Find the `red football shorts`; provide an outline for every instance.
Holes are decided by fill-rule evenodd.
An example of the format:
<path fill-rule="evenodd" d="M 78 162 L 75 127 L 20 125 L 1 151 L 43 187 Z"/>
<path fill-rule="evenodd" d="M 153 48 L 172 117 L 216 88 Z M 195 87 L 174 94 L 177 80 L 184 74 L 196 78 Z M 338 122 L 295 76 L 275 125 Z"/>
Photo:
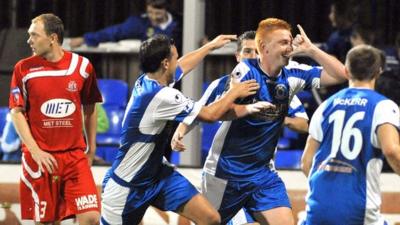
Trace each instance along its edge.
<path fill-rule="evenodd" d="M 81 150 L 71 150 L 71 151 L 49 152 L 56 158 L 58 165 L 58 169 L 52 175 L 47 172 L 43 173 L 39 170 L 37 163 L 33 160 L 29 152 L 24 152 L 22 159 L 22 170 L 20 186 L 20 192 L 21 214 L 22 219 L 28 219 L 40 222 L 50 222 L 65 219 L 72 216 L 89 211 L 100 211 L 100 200 L 88 162 L 85 153 Z"/>

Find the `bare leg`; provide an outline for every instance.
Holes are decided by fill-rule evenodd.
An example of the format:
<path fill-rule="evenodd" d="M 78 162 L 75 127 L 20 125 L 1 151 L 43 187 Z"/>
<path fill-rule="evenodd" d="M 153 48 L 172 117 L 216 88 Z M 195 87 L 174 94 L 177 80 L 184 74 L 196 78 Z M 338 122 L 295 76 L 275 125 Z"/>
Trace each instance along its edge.
<path fill-rule="evenodd" d="M 181 208 L 178 213 L 183 216 L 191 220 L 197 224 L 200 225 L 216 225 L 220 224 L 221 221 L 219 213 L 213 207 L 207 200 L 205 197 L 200 194 L 197 194 L 184 205 Z"/>
<path fill-rule="evenodd" d="M 89 211 L 87 212 L 86 212 L 79 214 L 76 215 L 77 219 L 79 223 L 79 225 L 99 225 L 100 221 L 100 215 L 98 211 Z"/>
<path fill-rule="evenodd" d="M 157 207 L 153 207 L 153 208 L 166 223 L 169 224 L 169 216 L 166 212 L 156 208 Z"/>
<path fill-rule="evenodd" d="M 292 211 L 290 208 L 284 207 L 280 207 L 276 208 L 260 212 L 253 213 L 257 221 L 262 225 L 294 225 L 294 220 L 293 216 Z"/>
<path fill-rule="evenodd" d="M 184 217 L 179 215 L 178 220 L 178 225 L 190 225 L 191 223 L 188 219 Z"/>

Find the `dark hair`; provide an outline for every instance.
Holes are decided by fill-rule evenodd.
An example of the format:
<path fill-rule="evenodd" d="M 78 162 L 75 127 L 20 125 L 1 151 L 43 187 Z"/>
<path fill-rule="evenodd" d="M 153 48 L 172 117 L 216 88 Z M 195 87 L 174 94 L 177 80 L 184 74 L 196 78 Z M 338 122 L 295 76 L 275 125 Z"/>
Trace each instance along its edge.
<path fill-rule="evenodd" d="M 146 0 L 146 6 L 150 6 L 157 9 L 167 9 L 168 5 L 168 1 L 166 0 Z"/>
<path fill-rule="evenodd" d="M 242 47 L 242 42 L 245 40 L 255 40 L 255 38 L 256 32 L 254 31 L 247 31 L 245 32 L 238 37 L 237 44 L 237 52 L 240 52 L 241 51 L 243 46 Z"/>
<path fill-rule="evenodd" d="M 167 58 L 169 59 L 171 56 L 171 48 L 174 44 L 174 41 L 170 38 L 168 36 L 164 35 L 157 34 L 143 42 L 140 47 L 139 54 L 140 62 L 140 66 L 143 72 L 146 73 L 150 72 L 151 73 L 157 71 L 160 67 L 162 61 Z"/>
<path fill-rule="evenodd" d="M 369 45 L 360 45 L 353 48 L 347 53 L 346 62 L 346 67 L 350 73 L 352 79 L 359 80 L 370 80 L 375 78 L 383 71 L 385 57 L 382 51 Z"/>
<path fill-rule="evenodd" d="M 44 25 L 44 29 L 47 35 L 49 36 L 54 33 L 57 35 L 59 44 L 61 45 L 63 43 L 64 31 L 64 26 L 62 20 L 57 16 L 51 13 L 46 13 L 48 14 L 42 14 L 32 19 L 32 23 L 34 23 L 38 21 L 41 21 Z"/>
<path fill-rule="evenodd" d="M 340 29 L 344 29 L 353 24 L 356 20 L 356 16 L 358 12 L 358 5 L 357 5 L 355 0 L 334 0 L 331 5 L 334 9 L 336 24 L 337 28 Z"/>
<path fill-rule="evenodd" d="M 358 24 L 353 27 L 353 28 L 351 36 L 353 36 L 353 37 L 357 35 L 363 40 L 365 44 L 369 45 L 373 45 L 375 41 L 375 33 L 373 29 L 369 27 L 358 25 L 360 24 Z"/>

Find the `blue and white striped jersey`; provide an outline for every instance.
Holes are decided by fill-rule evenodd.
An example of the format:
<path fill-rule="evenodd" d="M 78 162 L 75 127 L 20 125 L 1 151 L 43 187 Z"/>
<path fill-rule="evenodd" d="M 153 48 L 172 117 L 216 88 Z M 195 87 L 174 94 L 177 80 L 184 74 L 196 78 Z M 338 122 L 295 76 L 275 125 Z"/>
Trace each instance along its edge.
<path fill-rule="evenodd" d="M 320 105 L 311 118 L 309 134 L 320 143 L 313 160 L 312 168 L 310 172 L 309 181 L 310 188 L 307 197 L 307 219 L 306 224 L 383 224 L 379 209 L 381 201 L 379 183 L 379 177 L 382 167 L 383 154 L 377 136 L 377 130 L 380 125 L 388 123 L 399 127 L 399 108 L 394 102 L 372 90 L 359 88 L 347 88 L 335 94 Z"/>
<path fill-rule="evenodd" d="M 292 99 L 289 104 L 288 117 L 295 118 L 293 117 L 303 118 L 307 120 L 309 120 L 308 116 L 304 107 L 302 103 L 298 97 L 296 96 L 298 95 L 294 95 Z"/>
<path fill-rule="evenodd" d="M 273 111 L 269 110 L 256 117 L 250 116 L 236 120 L 223 122 L 216 135 L 204 166 L 204 171 L 217 177 L 225 179 L 240 180 L 256 179 L 257 174 L 268 169 L 267 165 L 273 156 L 282 126 L 284 117 L 287 115 L 289 102 L 298 91 L 315 87 L 319 87 L 319 80 L 322 68 L 318 67 L 312 67 L 291 61 L 288 66 L 284 67 L 276 78 L 272 78 L 262 71 L 260 67 L 257 59 L 247 59 L 237 65 L 233 72 L 233 79 L 240 81 L 255 79 L 260 85 L 260 89 L 257 94 L 238 101 L 239 104 L 246 104 L 258 101 L 267 101 L 276 105 L 277 109 Z M 213 82 L 200 101 L 203 105 L 211 102 L 223 92 L 228 77 L 224 77 L 217 81 Z"/>
<path fill-rule="evenodd" d="M 168 141 L 163 131 L 168 120 L 173 120 L 190 125 L 196 118 L 202 106 L 202 105 L 186 97 L 179 91 L 173 88 L 160 85 L 156 80 L 150 79 L 147 75 L 143 74 L 136 80 L 132 94 L 127 106 L 122 124 L 121 144 L 115 160 L 109 173 L 117 183 L 127 186 L 132 185 L 137 186 L 150 184 L 159 180 L 157 179 L 167 174 L 159 174 L 163 171 L 172 171 L 172 166 L 170 170 L 162 170 L 160 169 L 169 165 L 163 157 L 164 153 L 164 148 Z M 178 66 L 175 76 L 176 81 L 182 77 L 182 71 Z"/>

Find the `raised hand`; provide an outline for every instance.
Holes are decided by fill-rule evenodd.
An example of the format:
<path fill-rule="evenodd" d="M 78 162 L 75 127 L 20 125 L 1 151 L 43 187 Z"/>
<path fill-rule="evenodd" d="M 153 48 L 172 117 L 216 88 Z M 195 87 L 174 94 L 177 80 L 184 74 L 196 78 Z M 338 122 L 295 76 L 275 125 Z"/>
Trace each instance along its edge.
<path fill-rule="evenodd" d="M 312 49 L 312 48 L 316 47 L 311 41 L 306 34 L 303 28 L 299 25 L 297 25 L 298 28 L 300 32 L 301 33 L 296 35 L 293 41 L 293 50 L 290 54 L 289 56 L 292 57 L 292 56 L 305 55 L 309 55 L 309 53 Z"/>
<path fill-rule="evenodd" d="M 228 43 L 237 39 L 237 35 L 219 35 L 211 41 L 206 44 L 209 45 L 210 45 L 213 50 L 217 49 L 222 47 Z"/>

